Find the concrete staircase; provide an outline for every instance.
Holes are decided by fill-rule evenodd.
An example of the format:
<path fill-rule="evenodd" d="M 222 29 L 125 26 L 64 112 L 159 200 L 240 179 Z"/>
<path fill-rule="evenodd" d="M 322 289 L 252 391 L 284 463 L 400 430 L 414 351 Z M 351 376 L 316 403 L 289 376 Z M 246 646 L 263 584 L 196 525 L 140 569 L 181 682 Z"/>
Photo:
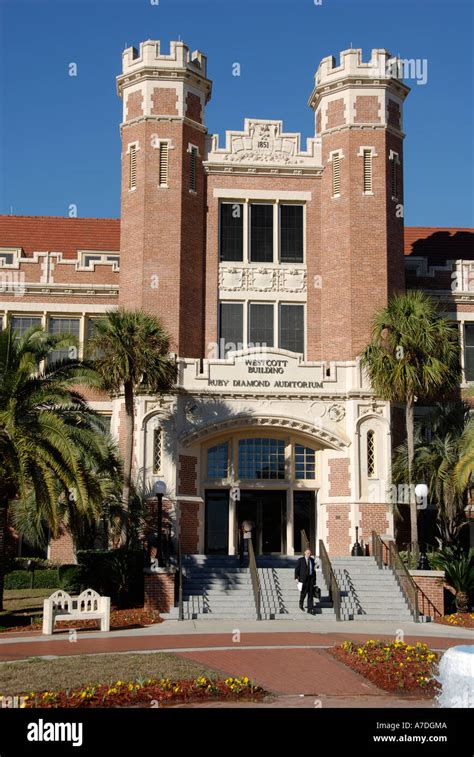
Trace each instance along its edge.
<path fill-rule="evenodd" d="M 332 557 L 331 563 L 342 594 L 341 609 L 342 619 L 356 619 L 360 621 L 408 621 L 413 620 L 408 604 L 396 580 L 394 573 L 388 568 L 379 569 L 374 557 Z"/>
<path fill-rule="evenodd" d="M 183 559 L 183 602 L 185 619 L 256 619 L 257 616 L 249 568 L 240 569 L 238 556 L 186 555 Z M 411 621 L 412 616 L 405 599 L 391 570 L 387 568 L 379 569 L 373 557 L 333 557 L 331 562 L 341 590 L 341 620 L 384 621 Z M 298 557 L 284 556 L 260 556 L 256 559 L 262 595 L 261 619 L 284 620 L 298 620 L 310 622 L 336 621 L 334 610 L 321 570 L 317 569 L 317 584 L 321 591 L 321 601 L 315 604 L 315 615 L 299 610 L 299 595 L 294 577 L 294 567 Z"/>
<path fill-rule="evenodd" d="M 262 618 L 276 620 L 299 620 L 313 623 L 318 620 L 331 621 L 336 621 L 332 603 L 329 597 L 329 593 L 320 570 L 316 570 L 316 579 L 317 585 L 321 590 L 321 602 L 315 602 L 313 615 L 299 610 L 299 594 L 294 576 L 295 565 L 298 557 L 284 556 L 258 556 L 257 563 L 260 583 L 262 594 Z M 305 598 L 305 609 L 308 602 Z"/>
<path fill-rule="evenodd" d="M 256 609 L 249 570 L 240 568 L 238 556 L 215 555 L 185 555 L 183 559 L 183 601 L 184 619 L 230 619 L 234 618 L 257 619 Z"/>

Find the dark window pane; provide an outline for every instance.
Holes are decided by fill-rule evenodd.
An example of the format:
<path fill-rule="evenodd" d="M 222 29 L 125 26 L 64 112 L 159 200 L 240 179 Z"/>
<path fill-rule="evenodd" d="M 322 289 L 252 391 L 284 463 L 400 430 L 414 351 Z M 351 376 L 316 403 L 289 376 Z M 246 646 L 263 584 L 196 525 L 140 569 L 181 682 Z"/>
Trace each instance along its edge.
<path fill-rule="evenodd" d="M 244 479 L 267 479 L 265 480 L 278 479 L 280 480 L 285 478 L 285 444 L 283 440 L 269 439 L 245 439 L 239 441 L 239 478 Z"/>
<path fill-rule="evenodd" d="M 280 224 L 281 262 L 303 262 L 303 206 L 297 205 L 280 205 Z"/>
<path fill-rule="evenodd" d="M 251 204 L 250 209 L 250 260 L 253 262 L 273 262 L 273 205 L 255 204 Z"/>
<path fill-rule="evenodd" d="M 228 474 L 228 443 L 224 443 L 208 449 L 207 458 L 207 479 L 218 478 L 226 478 Z"/>
<path fill-rule="evenodd" d="M 243 261 L 243 205 L 239 203 L 222 203 L 220 207 L 220 261 Z"/>
<path fill-rule="evenodd" d="M 21 337 L 30 327 L 35 326 L 41 326 L 41 317 L 33 316 L 12 316 L 11 321 L 12 328 L 15 332 L 17 337 Z"/>
<path fill-rule="evenodd" d="M 272 347 L 274 343 L 273 326 L 273 304 L 261 304 L 251 303 L 249 307 L 249 343 L 255 346 L 260 345 L 264 345 L 268 347 Z"/>
<path fill-rule="evenodd" d="M 304 352 L 304 305 L 280 305 L 280 348 L 303 354 Z"/>
<path fill-rule="evenodd" d="M 474 324 L 465 324 L 465 375 L 466 381 L 474 381 Z"/>
<path fill-rule="evenodd" d="M 311 448 L 296 444 L 295 447 L 295 479 L 315 479 L 315 451 Z"/>
<path fill-rule="evenodd" d="M 225 357 L 229 351 L 242 349 L 243 345 L 243 305 L 240 303 L 220 303 L 219 354 L 221 358 Z"/>
<path fill-rule="evenodd" d="M 79 340 L 80 318 L 68 318 L 50 317 L 48 321 L 48 331 L 52 334 L 71 334 Z M 48 358 L 49 363 L 64 359 L 77 357 L 77 347 L 75 354 L 70 346 L 59 350 L 53 351 Z"/>

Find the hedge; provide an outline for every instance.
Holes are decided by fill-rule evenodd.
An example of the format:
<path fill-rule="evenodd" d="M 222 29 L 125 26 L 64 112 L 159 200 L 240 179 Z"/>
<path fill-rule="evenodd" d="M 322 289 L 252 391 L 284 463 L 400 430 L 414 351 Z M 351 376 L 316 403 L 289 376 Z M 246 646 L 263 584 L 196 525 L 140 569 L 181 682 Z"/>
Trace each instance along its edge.
<path fill-rule="evenodd" d="M 75 564 L 63 564 L 58 567 L 58 571 L 59 587 L 68 593 L 77 594 L 81 592 L 82 576 L 83 571 L 82 566 Z"/>
<path fill-rule="evenodd" d="M 17 589 L 27 589 L 31 588 L 32 572 L 23 570 L 15 570 L 5 575 L 5 582 L 4 587 L 6 590 Z M 34 573 L 34 579 L 33 588 L 47 588 L 55 589 L 59 588 L 59 578 L 57 569 L 43 569 Z"/>
<path fill-rule="evenodd" d="M 78 550 L 77 555 L 78 562 L 82 569 L 81 576 L 81 583 L 84 588 L 92 588 L 102 595 L 108 596 L 120 607 L 142 605 L 144 598 L 144 580 L 143 576 L 144 560 L 144 551 L 132 551 L 125 548 L 120 548 L 113 550 Z"/>

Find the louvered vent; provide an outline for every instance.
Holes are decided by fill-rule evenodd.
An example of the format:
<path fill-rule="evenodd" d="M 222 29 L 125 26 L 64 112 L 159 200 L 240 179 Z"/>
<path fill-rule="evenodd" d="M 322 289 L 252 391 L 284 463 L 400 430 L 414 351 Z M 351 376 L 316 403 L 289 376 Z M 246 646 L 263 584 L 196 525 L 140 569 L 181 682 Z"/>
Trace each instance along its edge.
<path fill-rule="evenodd" d="M 163 142 L 160 143 L 159 162 L 159 182 L 160 186 L 168 186 L 168 143 Z"/>
<path fill-rule="evenodd" d="M 340 195 L 341 190 L 340 177 L 340 155 L 337 153 L 335 153 L 332 158 L 332 195 L 335 196 Z"/>
<path fill-rule="evenodd" d="M 129 189 L 132 189 L 136 187 L 136 146 L 131 144 L 129 154 Z"/>
<path fill-rule="evenodd" d="M 372 193 L 372 151 L 369 149 L 364 149 L 363 154 L 363 179 L 364 193 Z"/>

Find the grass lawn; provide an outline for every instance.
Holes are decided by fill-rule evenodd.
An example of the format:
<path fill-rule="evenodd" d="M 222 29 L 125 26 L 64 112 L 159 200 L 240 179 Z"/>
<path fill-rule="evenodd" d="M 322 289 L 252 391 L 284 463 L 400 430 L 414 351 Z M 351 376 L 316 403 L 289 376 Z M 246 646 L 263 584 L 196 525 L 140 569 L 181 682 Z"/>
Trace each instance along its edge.
<path fill-rule="evenodd" d="M 0 695 L 13 695 L 31 691 L 56 690 L 83 686 L 87 684 L 114 683 L 118 680 L 133 681 L 139 678 L 155 678 L 188 679 L 203 675 L 213 679 L 219 676 L 216 672 L 194 662 L 170 653 L 154 653 L 148 654 L 88 655 L 50 660 L 35 658 L 25 661 L 0 664 Z"/>
<path fill-rule="evenodd" d="M 4 591 L 4 611 L 0 612 L 0 628 L 7 628 L 24 625 L 28 628 L 31 616 L 38 616 L 42 613 L 43 605 L 43 599 L 50 596 L 54 593 L 55 589 L 41 588 L 36 589 L 17 589 Z"/>

